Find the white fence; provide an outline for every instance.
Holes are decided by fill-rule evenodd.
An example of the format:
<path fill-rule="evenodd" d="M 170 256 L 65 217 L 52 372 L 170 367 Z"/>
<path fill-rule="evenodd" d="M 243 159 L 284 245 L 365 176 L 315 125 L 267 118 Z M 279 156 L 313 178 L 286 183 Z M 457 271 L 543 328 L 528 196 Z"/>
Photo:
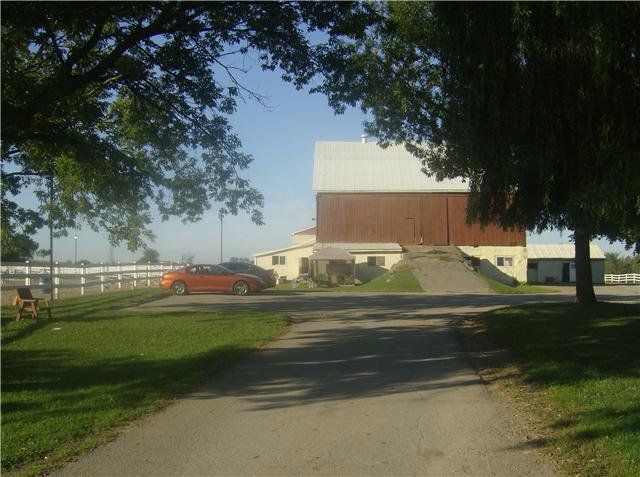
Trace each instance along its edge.
<path fill-rule="evenodd" d="M 634 273 L 630 274 L 605 274 L 604 279 L 606 284 L 640 284 L 640 274 Z"/>
<path fill-rule="evenodd" d="M 59 297 L 61 289 L 80 289 L 80 295 L 85 295 L 87 288 L 93 287 L 102 292 L 113 288 L 118 289 L 157 286 L 163 273 L 175 269 L 178 265 L 174 262 L 163 262 L 155 264 L 118 263 L 114 264 L 84 265 L 77 266 L 59 265 L 57 261 L 54 266 L 53 283 L 55 299 Z M 26 263 L 2 263 L 0 270 L 3 290 L 12 290 L 16 288 L 26 286 L 43 290 L 50 290 L 50 266 L 36 265 Z"/>

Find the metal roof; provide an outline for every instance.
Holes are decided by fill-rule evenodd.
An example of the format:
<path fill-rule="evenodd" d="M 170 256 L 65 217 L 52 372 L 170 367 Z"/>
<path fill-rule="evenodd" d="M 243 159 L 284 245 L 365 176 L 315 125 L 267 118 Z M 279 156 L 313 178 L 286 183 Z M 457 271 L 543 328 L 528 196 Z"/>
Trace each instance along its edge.
<path fill-rule="evenodd" d="M 345 250 L 340 248 L 328 247 L 319 250 L 311 255 L 310 254 L 309 260 L 342 260 L 353 261 L 355 257 Z"/>
<path fill-rule="evenodd" d="M 302 234 L 305 235 L 310 234 L 310 233 L 312 230 L 315 234 L 316 225 L 313 225 L 301 230 L 295 231 L 291 234 L 294 235 Z"/>
<path fill-rule="evenodd" d="M 405 147 L 392 145 L 384 150 L 375 143 L 317 141 L 315 145 L 313 188 L 314 192 L 468 192 L 468 184 L 459 179 L 438 182 L 434 176 L 430 177 L 423 173 L 420 160 L 406 151 Z"/>
<path fill-rule="evenodd" d="M 574 244 L 528 244 L 527 246 L 528 260 L 545 259 L 575 259 L 575 249 Z M 605 256 L 601 249 L 596 244 L 590 244 L 590 255 L 591 259 L 605 259 Z"/>
<path fill-rule="evenodd" d="M 402 248 L 399 244 L 389 243 L 318 243 L 314 246 L 314 250 L 318 250 L 326 248 L 338 248 L 346 250 L 350 252 L 402 252 Z"/>
<path fill-rule="evenodd" d="M 266 256 L 291 250 L 310 246 L 314 244 L 316 239 L 315 237 L 310 239 L 291 246 L 286 247 L 279 249 L 263 252 L 258 253 L 253 255 L 253 257 Z"/>

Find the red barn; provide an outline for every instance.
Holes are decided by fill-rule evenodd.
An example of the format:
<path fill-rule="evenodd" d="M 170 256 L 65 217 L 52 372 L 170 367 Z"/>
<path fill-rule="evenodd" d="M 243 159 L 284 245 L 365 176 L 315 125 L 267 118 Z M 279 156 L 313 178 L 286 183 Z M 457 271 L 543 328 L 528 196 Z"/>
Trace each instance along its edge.
<path fill-rule="evenodd" d="M 313 188 L 317 198 L 317 241 L 321 243 L 385 243 L 470 246 L 526 246 L 526 235 L 523 229 L 504 230 L 498 225 L 488 225 L 483 228 L 478 224 L 467 224 L 467 214 L 468 186 L 460 180 L 447 180 L 440 182 L 422 172 L 420 161 L 406 151 L 403 147 L 393 146 L 383 149 L 374 143 L 360 142 L 317 142 L 315 152 Z"/>

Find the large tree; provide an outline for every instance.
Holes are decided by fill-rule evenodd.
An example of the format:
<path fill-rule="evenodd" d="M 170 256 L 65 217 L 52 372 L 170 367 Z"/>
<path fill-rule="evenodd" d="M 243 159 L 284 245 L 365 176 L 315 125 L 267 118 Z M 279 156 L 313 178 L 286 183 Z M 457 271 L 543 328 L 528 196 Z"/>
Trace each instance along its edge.
<path fill-rule="evenodd" d="M 214 201 L 221 204 L 230 213 L 247 210 L 255 223 L 262 223 L 262 195 L 239 174 L 253 159 L 241 150 L 241 142 L 231 129 L 228 118 L 236 109 L 237 100 L 249 97 L 261 102 L 264 98 L 243 87 L 241 75 L 249 63 L 266 70 L 278 70 L 299 89 L 313 77 L 318 59 L 335 37 L 363 32 L 370 18 L 368 7 L 356 3 L 238 2 L 2 2 L 2 237 L 30 233 L 42 226 L 46 205 L 38 213 L 17 205 L 15 194 L 32 187 L 44 205 L 49 202 L 47 177 L 54 176 L 53 216 L 60 235 L 83 219 L 95 230 L 106 231 L 113 245 L 125 241 L 133 251 L 152 236 L 148 229 L 154 205 L 163 219 L 176 215 L 187 221 L 198 220 Z M 309 31 L 324 31 L 316 37 L 325 43 L 310 43 Z"/>
<path fill-rule="evenodd" d="M 348 104 L 358 104 L 374 118 L 367 125 L 368 132 L 387 142 L 406 143 L 409 150 L 424 161 L 425 169 L 440 178 L 462 177 L 468 179 L 471 193 L 469 218 L 486 222 L 499 220 L 505 227 L 519 225 L 538 231 L 552 227 L 573 230 L 576 255 L 577 301 L 594 302 L 588 242 L 597 236 L 626 241 L 629 246 L 640 245 L 640 4 L 632 2 L 616 3 L 391 3 L 381 6 L 385 19 L 362 41 L 352 42 L 346 55 L 342 49 L 326 66 L 327 81 L 320 89 L 330 94 L 330 102 L 339 112 Z"/>

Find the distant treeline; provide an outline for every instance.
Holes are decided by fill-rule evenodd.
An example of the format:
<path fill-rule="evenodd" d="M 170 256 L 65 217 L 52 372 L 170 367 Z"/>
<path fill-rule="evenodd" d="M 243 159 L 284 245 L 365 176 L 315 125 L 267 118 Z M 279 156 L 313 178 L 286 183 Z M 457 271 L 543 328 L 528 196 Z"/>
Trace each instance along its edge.
<path fill-rule="evenodd" d="M 629 256 L 621 257 L 619 253 L 613 252 L 609 252 L 605 254 L 606 259 L 605 264 L 605 273 L 610 274 L 619 274 L 640 273 L 640 256 Z"/>

